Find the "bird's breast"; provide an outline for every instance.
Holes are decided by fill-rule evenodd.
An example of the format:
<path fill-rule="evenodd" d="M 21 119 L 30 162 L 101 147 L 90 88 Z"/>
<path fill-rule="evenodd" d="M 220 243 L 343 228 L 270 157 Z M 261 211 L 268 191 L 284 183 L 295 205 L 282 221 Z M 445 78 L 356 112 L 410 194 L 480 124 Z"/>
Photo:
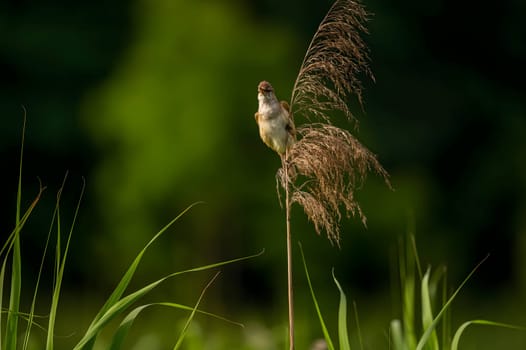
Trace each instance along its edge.
<path fill-rule="evenodd" d="M 260 116 L 265 120 L 269 120 L 278 118 L 280 113 L 280 109 L 268 104 L 262 104 L 259 108 L 258 113 L 259 111 Z"/>
<path fill-rule="evenodd" d="M 277 116 L 269 115 L 265 116 L 260 114 L 259 125 L 259 130 L 260 136 L 264 142 L 268 146 L 272 149 L 281 154 L 284 153 L 288 143 L 288 133 L 286 129 L 286 124 L 285 120 L 278 115 Z"/>

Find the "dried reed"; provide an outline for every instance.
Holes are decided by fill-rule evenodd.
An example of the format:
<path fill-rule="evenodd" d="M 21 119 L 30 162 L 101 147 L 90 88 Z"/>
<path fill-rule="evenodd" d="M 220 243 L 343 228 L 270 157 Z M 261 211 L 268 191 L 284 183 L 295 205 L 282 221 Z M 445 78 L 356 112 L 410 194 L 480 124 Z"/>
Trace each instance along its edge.
<path fill-rule="evenodd" d="M 359 1 L 351 0 L 337 0 L 322 21 L 308 48 L 293 88 L 290 106 L 292 114 L 296 117 L 300 116 L 309 122 L 297 128 L 298 141 L 288 150 L 286 160 L 277 173 L 278 181 L 286 191 L 291 191 L 288 204 L 297 203 L 302 207 L 318 234 L 325 231 L 329 240 L 339 246 L 341 238 L 339 224 L 343 213 L 346 217 L 357 216 L 366 226 L 366 218 L 355 196 L 355 190 L 361 187 L 368 173 L 372 171 L 381 176 L 390 188 L 389 176 L 373 154 L 348 131 L 333 125 L 332 116 L 334 111 L 341 111 L 348 120 L 356 126 L 358 122 L 348 106 L 349 97 L 355 95 L 362 106 L 362 84 L 359 76 L 364 76 L 374 79 L 369 67 L 369 52 L 360 34 L 368 32 L 364 25 L 369 15 Z"/>
<path fill-rule="evenodd" d="M 362 77 L 374 78 L 369 66 L 369 52 L 361 36 L 368 31 L 365 26 L 368 16 L 367 12 L 358 0 L 336 0 L 319 26 L 307 50 L 293 88 L 290 104 L 290 116 L 301 117 L 308 122 L 296 129 L 296 135 L 300 138 L 288 148 L 282 160 L 282 166 L 276 174 L 277 182 L 285 189 L 286 207 L 288 293 L 289 317 L 289 349 L 294 350 L 294 323 L 291 248 L 290 208 L 293 203 L 301 205 L 318 234 L 325 231 L 330 242 L 340 246 L 341 236 L 339 225 L 342 216 L 357 216 L 365 226 L 366 218 L 355 196 L 355 190 L 361 187 L 368 173 L 372 171 L 381 176 L 390 188 L 389 176 L 373 154 L 348 131 L 335 126 L 332 120 L 333 111 L 340 111 L 356 129 L 358 122 L 348 106 L 350 96 L 355 95 L 362 108 Z"/>
<path fill-rule="evenodd" d="M 305 117 L 309 120 L 315 122 L 331 123 L 331 117 L 329 113 L 336 110 L 342 111 L 351 122 L 358 122 L 348 107 L 348 97 L 354 94 L 362 105 L 362 85 L 360 77 L 364 75 L 375 79 L 369 67 L 369 50 L 361 37 L 361 33 L 368 33 L 365 24 L 369 15 L 359 1 L 351 0 L 337 0 L 323 19 L 313 37 L 305 55 L 293 88 L 290 104 L 292 113 Z"/>
<path fill-rule="evenodd" d="M 308 218 L 314 224 L 315 230 L 319 235 L 324 230 L 331 242 L 340 245 L 340 235 L 339 222 L 342 217 L 342 210 L 347 217 L 356 216 L 366 225 L 366 217 L 355 197 L 354 191 L 361 187 L 370 171 L 376 172 L 389 184 L 388 175 L 378 161 L 375 155 L 366 148 L 349 131 L 324 123 L 312 123 L 301 126 L 297 131 L 301 138 L 289 149 L 287 161 L 288 173 L 284 173 L 284 167 L 280 168 L 277 175 L 282 186 L 286 188 L 285 180 L 289 182 L 288 188 L 291 193 L 290 197 L 291 203 L 296 203 L 302 206 Z"/>

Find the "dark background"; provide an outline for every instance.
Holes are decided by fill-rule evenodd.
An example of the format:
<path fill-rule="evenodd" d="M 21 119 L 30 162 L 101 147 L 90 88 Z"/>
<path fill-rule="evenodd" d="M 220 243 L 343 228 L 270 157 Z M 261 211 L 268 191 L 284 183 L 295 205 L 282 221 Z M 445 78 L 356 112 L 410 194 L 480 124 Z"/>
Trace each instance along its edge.
<path fill-rule="evenodd" d="M 0 150 L 2 175 L 0 220 L 5 237 L 13 226 L 24 105 L 27 115 L 23 178 L 23 202 L 26 207 L 37 192 L 39 177 L 47 189 L 22 238 L 25 277 L 24 289 L 30 299 L 59 186 L 69 170 L 62 206 L 63 225 L 68 229 L 84 176 L 87 186 L 68 261 L 60 331 L 64 334 L 81 331 L 139 250 L 162 227 L 192 202 L 205 201 L 185 215 L 148 253 L 134 283 L 135 288 L 171 272 L 267 250 L 262 257 L 225 268 L 223 274 L 206 296 L 205 308 L 249 324 L 244 331 L 204 318 L 197 319 L 209 339 L 229 337 L 248 349 L 272 349 L 283 342 L 286 317 L 284 214 L 276 197 L 274 175 L 280 160 L 260 142 L 252 115 L 257 108 L 256 89 L 259 80 L 272 81 L 279 98 L 287 100 L 308 43 L 331 3 L 327 0 L 309 4 L 299 1 L 126 1 L 75 3 L 60 1 L 5 1 L 0 3 L 0 114 Z M 525 2 L 517 0 L 483 3 L 472 1 L 414 1 L 398 2 L 373 0 L 364 3 L 372 14 L 365 39 L 370 48 L 375 82 L 365 80 L 365 111 L 355 108 L 361 122 L 357 137 L 374 152 L 391 175 L 392 192 L 374 174 L 357 195 L 369 220 L 367 230 L 355 220 L 344 220 L 342 249 L 333 248 L 325 237 L 318 237 L 298 207 L 292 212 L 295 241 L 302 241 L 319 300 L 330 317 L 336 309 L 337 292 L 330 275 L 332 267 L 360 311 L 366 348 L 387 347 L 388 321 L 400 315 L 395 279 L 398 240 L 409 232 L 415 234 L 423 266 L 447 264 L 450 284 L 456 287 L 479 261 L 491 254 L 465 288 L 454 309 L 453 328 L 474 317 L 525 325 L 526 258 L 526 96 L 524 86 L 526 50 Z M 321 334 L 296 253 L 298 328 L 303 348 Z M 191 304 L 211 274 L 190 275 L 168 283 L 151 298 Z M 479 349 L 525 347 L 524 333 L 492 329 L 485 332 L 473 329 L 462 340 Z M 144 334 L 159 334 L 164 327 L 176 327 L 180 313 L 146 313 L 145 320 L 163 321 L 157 327 L 146 321 L 137 328 Z M 51 262 L 41 290 L 51 289 Z M 42 297 L 43 311 L 50 304 Z"/>

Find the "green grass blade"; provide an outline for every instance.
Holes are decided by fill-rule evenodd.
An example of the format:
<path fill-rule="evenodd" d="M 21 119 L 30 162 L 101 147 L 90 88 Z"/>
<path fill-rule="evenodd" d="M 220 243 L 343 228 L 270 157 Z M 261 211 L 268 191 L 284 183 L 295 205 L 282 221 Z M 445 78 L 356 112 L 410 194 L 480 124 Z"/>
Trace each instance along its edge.
<path fill-rule="evenodd" d="M 338 315 L 338 329 L 340 350 L 349 350 L 351 349 L 350 345 L 348 332 L 347 325 L 347 303 L 346 296 L 341 286 L 336 278 L 334 272 L 333 268 L 332 274 L 334 281 L 340 293 L 340 299 Z"/>
<path fill-rule="evenodd" d="M 390 326 L 390 339 L 392 339 L 393 349 L 396 350 L 407 350 L 407 349 L 404 345 L 402 326 L 400 320 L 396 319 L 395 319 L 391 321 Z"/>
<path fill-rule="evenodd" d="M 3 310 L 3 290 L 5 274 L 5 270 L 7 262 L 7 258 L 2 262 L 2 267 L 0 271 L 0 330 L 2 329 L 1 325 L 2 321 L 1 310 Z M 0 349 L 3 349 L 2 344 L 2 338 L 0 335 Z"/>
<path fill-rule="evenodd" d="M 444 312 L 442 324 L 442 345 L 444 350 L 450 350 L 451 330 L 451 322 L 450 320 L 452 312 L 451 307 Z M 442 306 L 447 301 L 448 289 L 447 269 L 448 268 L 444 267 L 444 277 L 442 287 Z"/>
<path fill-rule="evenodd" d="M 5 256 L 2 263 L 2 271 L 0 279 L 0 309 L 2 309 L 4 283 L 5 279 L 5 271 L 9 255 L 16 241 L 15 237 L 18 237 L 29 217 L 39 201 L 45 189 L 41 184 L 39 191 L 37 195 L 33 200 L 24 214 L 17 223 L 16 227 L 13 230 L 9 235 L 0 252 L 0 257 L 5 251 Z M 7 338 L 11 337 L 5 334 L 6 339 L 5 340 L 12 344 L 12 340 Z M 0 349 L 2 349 L 2 341 L 0 336 Z M 0 318 L 0 327 L 1 325 L 1 316 Z M 8 316 L 9 318 L 9 311 Z"/>
<path fill-rule="evenodd" d="M 143 256 L 149 247 L 166 231 L 187 212 L 196 205 L 203 203 L 204 202 L 196 202 L 186 208 L 166 225 L 158 232 L 153 237 L 138 254 L 118 284 L 92 321 L 89 328 L 92 328 L 100 319 L 121 297 L 124 293 L 133 277 L 135 272 L 141 261 Z M 88 350 L 93 348 L 95 338 L 85 347 Z"/>
<path fill-rule="evenodd" d="M 7 263 L 9 254 L 14 245 L 15 241 L 15 237 L 20 233 L 26 222 L 39 201 L 45 188 L 45 187 L 40 186 L 39 192 L 26 211 L 18 223 L 18 224 L 8 237 L 1 250 L 0 251 L 0 257 L 5 251 L 5 256 L 3 260 L 2 267 L 3 274 L 0 283 L 0 308 L 4 299 L 2 299 L 3 293 L 3 283 L 5 280 L 5 270 Z M 0 336 L 0 349 L 2 349 L 2 340 Z M 0 319 L 0 326 L 1 324 L 1 317 Z"/>
<path fill-rule="evenodd" d="M 24 107 L 22 107 L 24 111 L 23 126 L 22 131 L 20 155 L 19 170 L 15 220 L 17 229 L 15 229 L 11 270 L 11 281 L 9 303 L 9 310 L 7 316 L 5 338 L 6 336 L 5 345 L 8 350 L 17 348 L 19 310 L 20 306 L 21 282 L 22 268 L 21 259 L 20 236 L 21 207 L 22 187 L 22 177 L 23 161 L 26 121 L 26 111 Z"/>
<path fill-rule="evenodd" d="M 403 325 L 402 329 L 403 333 L 403 339 L 406 346 L 410 349 L 414 349 L 416 346 L 416 339 L 415 324 L 414 320 L 415 316 L 415 262 L 419 265 L 418 259 L 415 253 L 416 249 L 406 240 L 405 242 L 401 241 L 400 244 L 400 281 L 402 297 L 402 319 Z"/>
<path fill-rule="evenodd" d="M 307 280 L 313 301 L 319 320 L 326 343 L 327 341 L 327 346 L 328 350 L 333 350 L 335 349 L 322 315 L 317 299 L 315 295 L 306 263 L 301 243 L 299 243 L 299 246 L 301 254 L 303 264 Z"/>
<path fill-rule="evenodd" d="M 119 326 L 114 336 L 113 337 L 111 346 L 109 350 L 117 350 L 121 349 L 123 342 L 136 318 L 142 311 L 148 307 L 152 306 L 154 304 L 147 304 L 138 307 L 131 311 L 124 319 Z"/>
<path fill-rule="evenodd" d="M 0 257 L 4 254 L 7 256 L 11 250 L 14 244 L 15 237 L 22 229 L 27 221 L 33 210 L 36 206 L 40 199 L 45 188 L 41 186 L 39 192 L 30 205 L 22 217 L 20 221 L 9 235 L 8 238 L 2 247 L 0 251 Z"/>
<path fill-rule="evenodd" d="M 484 320 L 472 320 L 466 322 L 459 327 L 455 333 L 452 342 L 451 346 L 451 350 L 458 350 L 458 345 L 462 334 L 467 327 L 471 325 L 482 325 L 498 327 L 507 328 L 517 330 L 526 330 L 526 328 L 518 326 L 507 324 Z"/>
<path fill-rule="evenodd" d="M 416 266 L 418 273 L 419 278 L 422 279 L 423 277 L 421 265 L 416 244 L 416 240 L 414 235 L 411 235 L 410 238 L 411 243 L 410 241 L 411 248 L 410 248 L 413 254 L 414 261 L 416 264 Z"/>
<path fill-rule="evenodd" d="M 32 301 L 30 311 L 28 316 L 27 329 L 25 333 L 22 350 L 26 350 L 28 348 L 31 331 L 33 325 L 34 313 L 41 278 L 45 259 L 47 253 L 56 215 L 56 210 L 52 218 L 47 237 L 40 265 L 36 283 Z"/>
<path fill-rule="evenodd" d="M 119 315 L 135 302 L 155 288 L 164 281 L 175 276 L 191 272 L 195 272 L 207 270 L 233 263 L 257 257 L 261 255 L 264 251 L 260 252 L 260 253 L 249 256 L 233 259 L 226 261 L 198 267 L 173 273 L 162 278 L 124 297 L 111 305 L 99 318 L 96 322 L 92 323 L 82 338 L 74 349 L 84 349 L 87 347 L 93 346 L 94 340 L 103 327 L 115 317 Z"/>
<path fill-rule="evenodd" d="M 162 306 L 189 311 L 193 311 L 195 307 L 191 307 L 184 305 L 175 303 L 167 302 L 161 302 L 157 303 L 154 303 L 142 305 L 136 308 L 129 313 L 124 319 L 119 326 L 112 340 L 112 344 L 109 350 L 116 350 L 121 349 L 125 338 L 129 332 L 132 325 L 135 320 L 143 310 L 152 306 Z M 215 318 L 232 324 L 243 328 L 245 326 L 243 324 L 233 321 L 218 315 L 197 309 L 196 310 L 197 313 Z"/>
<path fill-rule="evenodd" d="M 20 302 L 21 280 L 21 269 L 20 246 L 19 240 L 15 236 L 15 241 L 13 253 L 11 277 L 11 287 L 9 303 L 9 307 L 6 324 L 6 342 L 5 340 L 6 349 L 16 349 L 17 345 L 18 323 Z"/>
<path fill-rule="evenodd" d="M 433 316 L 431 302 L 431 298 L 429 290 L 429 285 L 430 269 L 429 267 L 421 281 L 421 291 L 422 319 L 423 329 L 428 329 L 433 322 Z M 430 343 L 427 344 L 427 349 L 432 350 L 438 350 L 439 348 L 437 335 L 435 330 L 433 330 L 430 335 Z"/>
<path fill-rule="evenodd" d="M 175 350 L 179 349 L 183 341 L 187 331 L 196 313 L 196 311 L 206 291 L 211 285 L 213 283 L 220 273 L 219 270 L 214 276 L 207 284 L 203 289 L 190 315 L 188 318 L 174 347 L 173 350 Z"/>
<path fill-rule="evenodd" d="M 364 350 L 364 347 L 361 333 L 360 322 L 359 320 L 357 306 L 355 301 L 353 301 L 354 312 L 356 325 L 357 329 L 358 338 L 361 350 Z"/>
<path fill-rule="evenodd" d="M 197 309 L 196 312 L 203 315 L 218 319 L 219 320 L 226 322 L 239 327 L 243 328 L 245 327 L 243 323 L 241 323 L 237 322 L 216 314 Z M 191 311 L 195 308 L 189 306 L 171 302 L 160 302 L 153 305 L 156 305 L 165 306 L 179 309 L 187 311 Z"/>
<path fill-rule="evenodd" d="M 475 267 L 464 280 L 447 301 L 434 319 L 430 326 L 427 328 L 417 344 L 416 350 L 422 350 L 425 345 L 429 339 L 432 333 L 443 315 L 463 287 L 476 271 L 481 265 L 483 263 L 488 259 L 489 255 L 488 255 L 479 263 Z"/>
<path fill-rule="evenodd" d="M 167 276 L 148 285 L 131 294 L 124 297 L 122 299 L 115 303 L 102 315 L 97 322 L 90 326 L 84 336 L 74 348 L 75 349 L 82 349 L 93 340 L 102 329 L 109 322 L 115 317 L 119 315 L 131 305 L 167 279 Z"/>
<path fill-rule="evenodd" d="M 3 302 L 3 283 L 5 280 L 5 269 L 8 261 L 9 253 L 13 247 L 15 242 L 15 236 L 17 236 L 25 224 L 31 213 L 40 199 L 43 192 L 45 188 L 41 186 L 39 192 L 26 211 L 18 224 L 15 228 L 10 234 L 7 240 L 4 244 L 0 252 L 0 257 L 5 251 L 5 256 L 3 260 L 2 267 L 2 275 L 0 283 L 0 310 Z M 0 337 L 0 349 L 2 349 L 2 337 Z M 1 316 L 0 318 L 0 326 L 1 324 Z M 7 337 L 7 333 L 5 336 Z"/>
<path fill-rule="evenodd" d="M 170 227 L 177 221 L 187 212 L 192 208 L 198 204 L 203 202 L 197 202 L 192 204 L 185 209 L 159 231 L 146 245 L 140 252 L 136 257 L 124 275 L 115 289 L 106 302 L 92 321 L 92 325 L 97 322 L 108 309 L 120 299 L 130 282 L 143 256 L 149 247 Z"/>
<path fill-rule="evenodd" d="M 65 267 L 72 235 L 78 215 L 86 185 L 84 179 L 82 185 L 80 195 L 76 207 L 63 254 L 61 254 L 60 239 L 61 234 L 60 209 L 59 205 L 60 203 L 60 197 L 65 185 L 67 173 L 57 196 L 56 216 L 57 228 L 57 243 L 56 247 L 57 253 L 57 260 L 55 282 L 53 290 L 52 300 L 48 324 L 48 327 L 46 343 L 46 350 L 54 350 L 54 329 L 60 296 L 63 277 Z"/>

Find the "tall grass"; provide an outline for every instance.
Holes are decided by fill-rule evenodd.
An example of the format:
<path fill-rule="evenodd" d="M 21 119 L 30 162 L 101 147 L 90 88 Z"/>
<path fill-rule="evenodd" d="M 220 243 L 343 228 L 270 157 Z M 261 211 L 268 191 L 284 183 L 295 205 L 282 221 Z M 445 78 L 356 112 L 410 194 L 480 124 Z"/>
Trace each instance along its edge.
<path fill-rule="evenodd" d="M 9 304 L 5 311 L 7 323 L 3 324 L 0 316 L 0 349 L 15 350 L 19 348 L 17 342 L 19 338 L 23 339 L 21 349 L 28 350 L 32 331 L 36 327 L 45 329 L 45 350 L 57 349 L 55 330 L 64 278 L 68 254 L 86 183 L 83 181 L 70 227 L 64 228 L 61 213 L 61 197 L 66 185 L 67 173 L 57 193 L 55 207 L 43 252 L 41 262 L 30 305 L 29 311 L 23 313 L 21 304 L 22 286 L 21 282 L 23 272 L 22 265 L 21 236 L 24 227 L 43 194 L 45 189 L 41 184 L 38 192 L 25 211 L 22 211 L 22 165 L 25 128 L 25 116 L 24 119 L 20 156 L 15 226 L 3 244 L 0 253 L 2 264 L 0 270 L 0 307 L 4 314 L 3 299 L 6 278 L 10 277 Z M 207 315 L 241 327 L 244 325 L 199 309 L 198 307 L 206 291 L 218 276 L 217 271 L 205 287 L 193 307 L 167 301 L 138 305 L 139 300 L 169 279 L 184 274 L 218 269 L 223 266 L 259 256 L 263 253 L 232 259 L 171 273 L 134 291 L 126 293 L 134 274 L 147 250 L 185 214 L 198 203 L 189 206 L 167 224 L 145 245 L 132 262 L 113 291 L 98 312 L 73 349 L 93 350 L 100 332 L 115 318 L 122 317 L 122 321 L 110 340 L 112 350 L 122 349 L 124 342 L 133 323 L 143 310 L 153 306 L 160 306 L 184 310 L 190 313 L 180 333 L 174 340 L 173 350 L 181 348 L 188 328 L 196 314 Z M 47 323 L 45 327 L 35 322 L 35 311 L 38 298 L 40 283 L 45 277 L 43 273 L 45 262 L 48 255 L 49 246 L 53 236 L 55 237 L 54 258 L 52 279 L 53 283 L 52 296 L 47 317 Z M 20 320 L 25 320 L 27 324 L 25 331 L 19 332 Z M 67 233 L 64 241 L 63 232 Z M 134 309 L 128 310 L 135 305 Z"/>
<path fill-rule="evenodd" d="M 22 136 L 20 156 L 19 167 L 19 177 L 17 193 L 15 221 L 15 227 L 12 244 L 9 245 L 8 253 L 12 248 L 12 263 L 11 284 L 9 302 L 9 311 L 7 315 L 7 321 L 5 337 L 5 344 L 6 348 L 16 349 L 17 343 L 18 322 L 20 305 L 21 281 L 21 273 L 22 269 L 20 245 L 20 231 L 23 225 L 21 222 L 21 180 L 22 170 L 25 132 L 23 131 Z M 5 261 L 2 266 L 2 280 L 0 283 L 3 284 Z M 23 129 L 25 131 L 26 115 L 25 117 L 26 112 L 24 108 L 24 122 Z"/>
<path fill-rule="evenodd" d="M 389 326 L 389 343 L 387 347 L 394 350 L 458 350 L 461 337 L 468 326 L 480 325 L 505 328 L 526 331 L 525 327 L 500 322 L 478 319 L 467 321 L 457 328 L 452 339 L 450 336 L 451 318 L 447 316 L 454 300 L 480 266 L 486 261 L 487 257 L 477 264 L 450 296 L 443 292 L 441 301 L 436 300 L 440 298 L 439 285 L 443 284 L 442 291 L 445 291 L 447 282 L 445 269 L 435 269 L 427 268 L 426 272 L 422 274 L 415 243 L 414 238 L 401 245 L 399 256 L 399 267 L 401 287 L 400 294 L 402 302 L 402 320 L 398 319 L 392 320 Z M 333 271 L 333 278 L 340 295 L 340 301 L 338 311 L 338 337 L 340 350 L 351 350 L 347 319 L 347 296 L 335 276 Z M 300 248 L 304 269 L 311 295 L 328 350 L 335 350 L 334 342 L 324 320 L 309 274 L 305 257 L 300 244 Z M 433 305 L 440 305 L 437 313 L 433 313 Z M 361 348 L 364 349 L 358 327 L 359 343 Z M 439 326 L 442 330 L 442 337 L 438 336 Z M 356 316 L 358 326 L 359 327 L 358 317 Z M 417 316 L 418 309 L 421 313 Z"/>

